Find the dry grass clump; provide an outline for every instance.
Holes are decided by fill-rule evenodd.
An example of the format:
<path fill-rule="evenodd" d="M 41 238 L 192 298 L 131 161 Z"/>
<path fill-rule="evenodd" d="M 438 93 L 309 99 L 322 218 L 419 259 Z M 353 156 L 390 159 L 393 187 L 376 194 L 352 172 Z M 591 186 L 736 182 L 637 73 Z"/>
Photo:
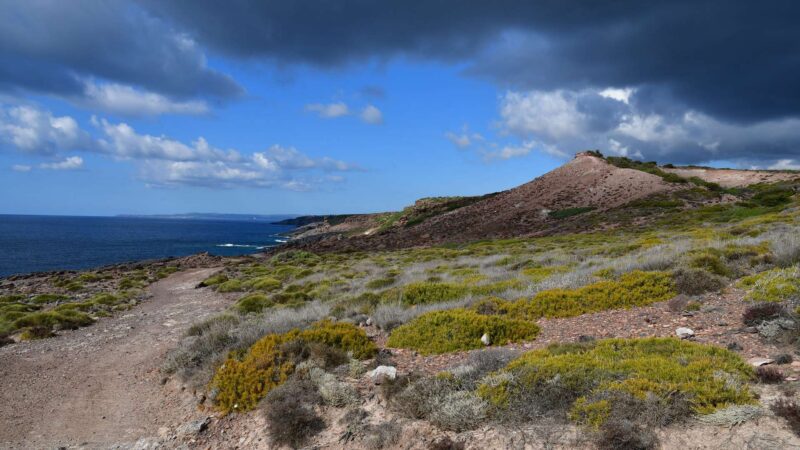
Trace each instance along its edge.
<path fill-rule="evenodd" d="M 744 311 L 742 319 L 743 323 L 749 326 L 754 326 L 767 321 L 778 318 L 785 314 L 785 309 L 781 304 L 775 303 L 761 303 L 749 307 Z"/>
<path fill-rule="evenodd" d="M 451 374 L 446 373 L 435 376 L 422 378 L 408 383 L 406 387 L 390 399 L 390 407 L 405 417 L 427 420 L 439 428 L 459 432 L 474 428 L 486 418 L 489 405 L 472 391 L 464 389 L 460 384 L 458 378 Z"/>
<path fill-rule="evenodd" d="M 719 290 L 725 286 L 725 279 L 704 269 L 698 268 L 683 268 L 675 271 L 673 275 L 677 292 L 687 295 L 699 295 L 707 292 Z"/>
<path fill-rule="evenodd" d="M 756 369 L 756 374 L 758 381 L 764 384 L 778 384 L 784 382 L 784 376 L 781 370 L 775 367 L 769 366 L 761 366 Z"/>
<path fill-rule="evenodd" d="M 650 429 L 633 422 L 625 420 L 609 420 L 601 426 L 596 443 L 598 450 L 649 450 L 658 448 L 659 444 L 658 439 L 654 432 Z"/>
<path fill-rule="evenodd" d="M 379 424 L 366 426 L 364 430 L 364 436 L 362 440 L 363 444 L 367 449 L 376 450 L 390 448 L 399 442 L 402 434 L 402 426 L 394 422 L 384 422 Z"/>
<path fill-rule="evenodd" d="M 780 399 L 772 405 L 770 409 L 775 415 L 784 419 L 789 427 L 795 435 L 800 436 L 800 405 L 793 400 L 785 399 Z"/>
<path fill-rule="evenodd" d="M 262 410 L 268 425 L 268 432 L 275 444 L 286 445 L 297 448 L 325 428 L 325 424 L 321 417 L 316 413 L 314 407 L 322 403 L 322 398 L 313 383 L 305 380 L 290 380 L 274 389 L 267 394 L 262 405 Z"/>

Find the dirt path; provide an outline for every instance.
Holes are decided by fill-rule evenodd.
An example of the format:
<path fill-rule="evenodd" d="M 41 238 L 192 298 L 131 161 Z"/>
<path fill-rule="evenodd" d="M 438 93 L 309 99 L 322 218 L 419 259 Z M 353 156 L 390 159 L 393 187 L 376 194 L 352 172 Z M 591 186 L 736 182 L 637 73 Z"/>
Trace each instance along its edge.
<path fill-rule="evenodd" d="M 160 383 L 159 368 L 165 354 L 191 324 L 222 309 L 227 303 L 225 299 L 206 289 L 194 289 L 198 283 L 220 269 L 190 269 L 150 285 L 152 297 L 126 314 L 103 320 L 89 327 L 65 333 L 57 338 L 18 344 L 0 348 L 0 448 L 14 449 L 71 447 L 108 448 L 112 443 L 134 441 L 141 437 L 157 435 L 162 427 L 173 427 L 193 419 L 199 414 L 187 397 Z"/>

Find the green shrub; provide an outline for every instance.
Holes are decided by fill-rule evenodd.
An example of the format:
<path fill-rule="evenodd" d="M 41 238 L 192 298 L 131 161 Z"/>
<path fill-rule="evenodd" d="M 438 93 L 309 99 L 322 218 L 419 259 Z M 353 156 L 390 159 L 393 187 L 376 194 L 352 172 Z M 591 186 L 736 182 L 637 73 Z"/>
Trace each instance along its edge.
<path fill-rule="evenodd" d="M 620 276 L 619 280 L 605 280 L 576 289 L 557 289 L 541 291 L 530 301 L 523 300 L 509 303 L 507 312 L 517 317 L 533 318 L 544 317 L 569 317 L 611 309 L 624 309 L 667 300 L 676 295 L 671 275 L 666 272 L 650 272 L 634 271 Z"/>
<path fill-rule="evenodd" d="M 484 333 L 488 334 L 493 344 L 502 345 L 509 343 L 535 339 L 540 329 L 535 323 L 529 321 L 497 316 L 479 314 L 474 311 L 462 309 L 439 311 L 423 314 L 410 322 L 393 330 L 387 343 L 390 347 L 408 348 L 416 350 L 423 354 L 432 354 L 480 348 L 484 345 L 479 341 Z"/>
<path fill-rule="evenodd" d="M 240 292 L 245 290 L 244 286 L 242 281 L 237 279 L 233 279 L 231 280 L 225 281 L 221 283 L 217 286 L 217 291 L 221 293 L 236 292 Z"/>
<path fill-rule="evenodd" d="M 577 207 L 573 208 L 569 208 L 561 210 L 551 211 L 547 214 L 551 218 L 558 219 L 562 219 L 585 213 L 591 211 L 595 209 L 595 207 Z"/>
<path fill-rule="evenodd" d="M 481 385 L 478 390 L 481 396 L 501 410 L 509 405 L 512 399 L 528 395 L 526 391 L 556 380 L 570 392 L 575 399 L 569 416 L 576 422 L 599 426 L 612 416 L 620 393 L 643 399 L 654 396 L 667 403 L 677 393 L 688 399 L 694 411 L 703 414 L 735 404 L 747 404 L 755 401 L 745 383 L 754 377 L 753 368 L 734 353 L 721 348 L 668 338 L 645 338 L 641 339 L 611 339 L 567 347 L 554 345 L 542 350 L 532 351 L 511 362 L 502 373 L 507 375 Z"/>
<path fill-rule="evenodd" d="M 32 303 L 39 304 L 53 303 L 59 301 L 66 300 L 70 297 L 64 295 L 56 294 L 42 294 L 34 296 L 31 300 Z"/>
<path fill-rule="evenodd" d="M 454 300 L 461 298 L 467 295 L 470 292 L 466 286 L 449 283 L 433 282 L 418 282 L 411 283 L 402 287 L 402 299 L 404 304 L 413 305 L 436 303 Z"/>
<path fill-rule="evenodd" d="M 26 315 L 16 320 L 13 324 L 16 329 L 20 329 L 30 327 L 42 327 L 50 329 L 74 329 L 92 324 L 94 320 L 85 313 L 74 310 L 62 310 L 56 311 L 37 312 Z"/>
<path fill-rule="evenodd" d="M 64 287 L 67 291 L 72 292 L 74 292 L 82 290 L 85 288 L 84 284 L 78 281 L 74 281 L 67 283 Z"/>
<path fill-rule="evenodd" d="M 264 291 L 273 291 L 280 288 L 282 285 L 281 281 L 274 278 L 270 276 L 263 276 L 254 278 L 245 282 L 246 286 L 253 290 Z"/>
<path fill-rule="evenodd" d="M 754 275 L 742 278 L 736 285 L 739 287 L 748 291 L 743 299 L 750 301 L 761 302 L 780 302 L 788 300 L 792 300 L 800 298 L 800 268 L 797 266 L 781 269 L 775 269 L 767 271 Z"/>
<path fill-rule="evenodd" d="M 689 267 L 703 269 L 713 274 L 726 277 L 731 275 L 731 271 L 719 255 L 709 252 L 705 252 L 693 255 L 689 262 Z"/>
<path fill-rule="evenodd" d="M 120 302 L 120 299 L 116 296 L 112 294 L 108 293 L 100 293 L 93 296 L 89 301 L 94 304 L 97 305 L 111 306 L 116 304 Z"/>
<path fill-rule="evenodd" d="M 235 306 L 238 311 L 243 314 L 254 313 L 259 313 L 266 308 L 274 306 L 274 302 L 269 299 L 266 295 L 259 293 L 254 293 L 245 296 L 238 300 Z"/>
<path fill-rule="evenodd" d="M 370 281 L 365 284 L 365 287 L 369 289 L 382 289 L 392 285 L 396 282 L 396 278 L 392 277 L 385 277 L 383 278 L 378 278 Z"/>
<path fill-rule="evenodd" d="M 234 353 L 221 365 L 212 379 L 211 385 L 218 393 L 215 400 L 220 410 L 225 413 L 235 411 L 240 412 L 250 410 L 272 389 L 285 382 L 294 371 L 297 360 L 296 355 L 287 344 L 293 341 L 321 343 L 351 353 L 357 358 L 368 358 L 374 355 L 377 349 L 362 330 L 352 324 L 332 322 L 324 320 L 315 323 L 307 330 L 301 331 L 296 329 L 283 334 L 268 334 L 254 344 L 238 359 Z"/>
<path fill-rule="evenodd" d="M 225 274 L 219 273 L 207 278 L 199 284 L 202 287 L 209 286 L 213 286 L 221 284 L 228 280 L 228 278 Z"/>

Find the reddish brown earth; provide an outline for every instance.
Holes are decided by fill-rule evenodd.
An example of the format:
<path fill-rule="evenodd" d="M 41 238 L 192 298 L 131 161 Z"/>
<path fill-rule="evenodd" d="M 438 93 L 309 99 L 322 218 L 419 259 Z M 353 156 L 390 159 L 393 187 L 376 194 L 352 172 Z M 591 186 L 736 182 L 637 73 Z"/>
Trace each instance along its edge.
<path fill-rule="evenodd" d="M 567 229 L 569 224 L 549 217 L 548 212 L 578 207 L 591 207 L 598 211 L 605 211 L 654 194 L 670 192 L 683 188 L 654 175 L 632 169 L 619 168 L 610 164 L 603 159 L 587 153 L 580 153 L 570 162 L 530 182 L 453 211 L 433 217 L 413 227 L 393 227 L 381 233 L 351 236 L 347 236 L 335 227 L 327 228 L 328 237 L 291 243 L 293 247 L 324 251 L 358 249 L 363 250 L 390 249 L 439 244 L 447 242 L 467 242 L 483 239 L 531 236 L 546 233 L 549 228 L 556 227 Z M 354 228 L 354 223 L 348 223 L 347 230 L 351 232 Z M 366 227 L 371 225 L 365 221 L 361 223 Z M 568 222 L 580 221 L 580 217 L 574 219 Z"/>

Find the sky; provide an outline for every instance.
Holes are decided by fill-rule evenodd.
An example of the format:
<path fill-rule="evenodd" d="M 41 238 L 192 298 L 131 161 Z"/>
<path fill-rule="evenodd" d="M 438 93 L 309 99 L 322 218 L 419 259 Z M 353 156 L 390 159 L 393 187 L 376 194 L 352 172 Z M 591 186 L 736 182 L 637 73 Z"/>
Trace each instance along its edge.
<path fill-rule="evenodd" d="M 800 4 L 793 1 L 684 0 L 579 2 L 574 0 L 482 1 L 403 0 L 279 1 L 145 0 L 0 0 L 0 213 L 84 215 L 197 213 L 326 214 L 397 210 L 425 196 L 475 195 L 516 187 L 566 162 L 585 149 L 650 161 L 745 168 L 800 169 Z"/>

